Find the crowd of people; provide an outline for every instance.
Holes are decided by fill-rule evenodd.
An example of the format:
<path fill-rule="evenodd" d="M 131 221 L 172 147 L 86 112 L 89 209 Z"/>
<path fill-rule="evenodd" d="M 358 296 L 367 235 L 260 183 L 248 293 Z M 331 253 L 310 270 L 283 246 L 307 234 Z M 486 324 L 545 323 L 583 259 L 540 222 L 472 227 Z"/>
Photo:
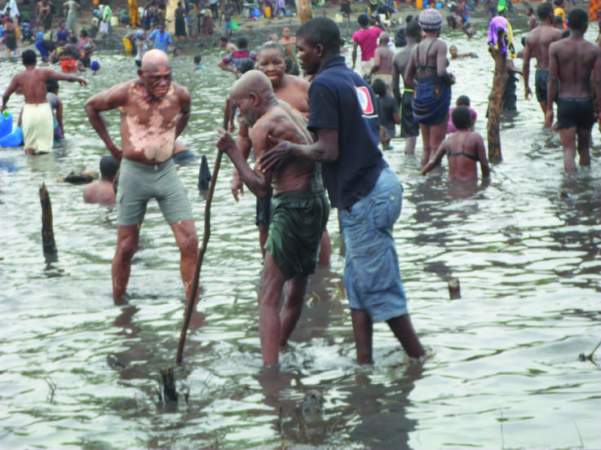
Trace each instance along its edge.
<path fill-rule="evenodd" d="M 331 245 L 327 225 L 330 209 L 336 207 L 345 250 L 344 285 L 349 304 L 358 362 L 372 363 L 373 322 L 385 321 L 410 358 L 421 358 L 426 353 L 410 321 L 392 230 L 400 215 L 403 187 L 381 151 L 390 149 L 398 125 L 408 153 L 415 153 L 417 137 L 422 137 L 421 174 L 428 174 L 447 156 L 449 181 L 473 185 L 490 177 L 485 141 L 475 129 L 477 114 L 466 95 L 459 95 L 451 108 L 453 78 L 448 60 L 476 57 L 448 47 L 441 35 L 444 18 L 437 9 L 427 9 L 408 19 L 401 34 L 386 31 L 376 16 L 358 15 L 358 30 L 353 33 L 350 68 L 342 53 L 343 42 L 336 21 L 320 16 L 301 25 L 294 37 L 288 28 L 279 36 L 272 36 L 255 52 L 249 50 L 247 40 L 241 36 L 234 45 L 226 37 L 221 41 L 225 54 L 218 66 L 237 77 L 225 102 L 223 126 L 215 145 L 228 156 L 235 168 L 230 188 L 236 202 L 246 186 L 257 198 L 256 219 L 264 262 L 259 299 L 259 332 L 264 366 L 275 366 L 300 317 L 308 278 L 318 264 L 328 265 Z M 118 214 L 117 247 L 112 263 L 113 297 L 117 303 L 124 299 L 148 201 L 154 198 L 172 229 L 181 254 L 181 275 L 186 295 L 189 299 L 196 261 L 197 236 L 190 204 L 173 162 L 177 137 L 185 130 L 191 111 L 191 95 L 186 88 L 173 82 L 168 52 L 173 40 L 159 20 L 157 30 L 136 36 L 136 44 L 151 41 L 153 47 L 139 52 L 139 77 L 92 96 L 84 106 L 91 124 L 111 154 L 100 161 L 103 179 L 85 190 L 86 201 L 104 203 L 114 202 L 114 178 L 118 178 Z M 522 70 L 513 63 L 518 57 L 505 3 L 500 2 L 488 25 L 487 46 L 507 59 L 507 71 L 523 74 L 526 97 L 531 96 L 529 62 L 536 59 L 535 90 L 547 126 L 559 129 L 566 172 L 574 171 L 576 154 L 582 167 L 590 164 L 591 127 L 601 119 L 601 47 L 583 38 L 588 26 L 587 12 L 577 8 L 563 13 L 561 0 L 540 4 L 524 42 Z M 15 91 L 26 96 L 22 119 L 26 150 L 48 150 L 53 138 L 45 131 L 53 117 L 52 108 L 59 109 L 56 80 L 86 82 L 81 78 L 36 66 L 36 53 L 29 49 L 23 52 L 24 71 L 14 76 L 2 99 L 2 111 Z M 120 145 L 115 143 L 102 118 L 102 112 L 116 109 L 121 110 Z M 468 34 L 465 6 L 453 12 L 461 16 L 461 26 Z M 515 107 L 515 100 L 505 96 L 507 109 Z M 79 52 L 80 61 L 86 58 L 85 43 Z M 506 92 L 516 80 L 510 74 Z M 60 29 L 70 41 L 69 29 Z M 557 104 L 557 124 L 552 124 Z M 200 56 L 193 61 L 199 69 Z"/>

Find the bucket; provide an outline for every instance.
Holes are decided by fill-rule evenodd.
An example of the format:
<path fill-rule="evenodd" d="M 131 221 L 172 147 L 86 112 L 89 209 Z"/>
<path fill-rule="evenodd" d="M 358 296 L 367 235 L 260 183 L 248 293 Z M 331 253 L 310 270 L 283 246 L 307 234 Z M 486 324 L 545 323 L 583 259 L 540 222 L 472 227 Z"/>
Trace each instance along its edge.
<path fill-rule="evenodd" d="M 11 133 L 1 138 L 0 139 L 0 147 L 17 147 L 23 145 L 23 135 L 21 127 L 16 127 Z"/>
<path fill-rule="evenodd" d="M 231 30 L 233 31 L 237 31 L 240 27 L 239 23 L 236 20 L 232 19 L 230 23 Z"/>
<path fill-rule="evenodd" d="M 5 111 L 0 115 L 0 138 L 5 136 L 11 133 L 12 129 L 12 121 L 13 121 L 11 112 Z"/>

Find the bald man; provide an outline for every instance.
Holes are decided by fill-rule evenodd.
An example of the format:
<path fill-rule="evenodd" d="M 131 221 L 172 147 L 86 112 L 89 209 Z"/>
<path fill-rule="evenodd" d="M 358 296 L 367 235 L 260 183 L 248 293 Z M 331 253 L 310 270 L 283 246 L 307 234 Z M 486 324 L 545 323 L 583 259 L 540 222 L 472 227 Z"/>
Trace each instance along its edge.
<path fill-rule="evenodd" d="M 273 173 L 267 175 L 249 166 L 241 150 L 229 134 L 222 132 L 217 144 L 218 148 L 229 156 L 239 173 L 242 180 L 255 195 L 264 198 L 273 187 L 272 213 L 266 246 L 266 253 L 260 293 L 260 320 L 259 325 L 264 367 L 277 365 L 279 357 L 279 348 L 286 344 L 300 316 L 308 277 L 314 270 L 317 262 L 319 243 L 329 215 L 329 207 L 326 201 L 320 174 L 312 160 L 293 156 L 282 162 Z M 313 141 L 301 115 L 276 97 L 270 79 L 260 71 L 252 70 L 243 75 L 233 86 L 230 97 L 249 126 L 249 138 L 258 159 L 281 140 L 288 140 L 300 144 L 309 144 Z M 288 283 L 283 306 L 280 310 L 280 301 L 286 281 Z"/>
<path fill-rule="evenodd" d="M 126 291 L 133 256 L 137 248 L 140 228 L 145 214 L 147 202 L 152 198 L 156 199 L 163 214 L 172 229 L 181 254 L 180 269 L 187 298 L 190 292 L 197 256 L 197 238 L 190 205 L 185 188 L 177 176 L 175 165 L 172 159 L 176 139 L 186 126 L 190 115 L 190 95 L 185 88 L 171 81 L 172 74 L 167 55 L 159 50 L 151 50 L 144 55 L 137 78 L 117 85 L 90 98 L 86 104 L 85 109 L 91 124 L 115 159 L 121 161 L 117 196 L 118 212 L 117 248 L 112 264 L 113 296 L 116 302 L 121 302 Z M 121 113 L 121 149 L 114 143 L 108 132 L 100 113 L 118 108 Z"/>

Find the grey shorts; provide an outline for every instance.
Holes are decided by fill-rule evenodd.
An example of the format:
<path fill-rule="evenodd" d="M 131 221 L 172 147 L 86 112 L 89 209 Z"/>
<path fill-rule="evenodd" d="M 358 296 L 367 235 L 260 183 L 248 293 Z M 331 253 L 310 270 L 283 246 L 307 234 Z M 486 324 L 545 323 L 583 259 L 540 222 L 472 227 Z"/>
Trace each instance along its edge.
<path fill-rule="evenodd" d="M 118 225 L 125 225 L 142 224 L 148 201 L 154 197 L 157 201 L 165 220 L 170 224 L 193 219 L 191 207 L 186 190 L 177 174 L 175 164 L 171 159 L 159 164 L 146 164 L 129 160 L 123 159 L 121 163 L 117 196 L 118 212 Z"/>

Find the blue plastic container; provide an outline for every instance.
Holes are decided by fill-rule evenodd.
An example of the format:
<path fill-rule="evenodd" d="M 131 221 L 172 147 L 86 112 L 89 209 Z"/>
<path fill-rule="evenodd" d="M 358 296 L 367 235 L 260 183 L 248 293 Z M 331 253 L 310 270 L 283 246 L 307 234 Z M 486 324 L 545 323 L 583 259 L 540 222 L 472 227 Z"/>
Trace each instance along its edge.
<path fill-rule="evenodd" d="M 18 147 L 23 145 L 23 135 L 21 127 L 15 127 L 15 129 L 9 134 L 0 138 L 0 147 Z"/>
<path fill-rule="evenodd" d="M 12 115 L 10 112 L 6 111 L 4 113 L 0 114 L 0 138 L 4 137 L 12 132 Z"/>

